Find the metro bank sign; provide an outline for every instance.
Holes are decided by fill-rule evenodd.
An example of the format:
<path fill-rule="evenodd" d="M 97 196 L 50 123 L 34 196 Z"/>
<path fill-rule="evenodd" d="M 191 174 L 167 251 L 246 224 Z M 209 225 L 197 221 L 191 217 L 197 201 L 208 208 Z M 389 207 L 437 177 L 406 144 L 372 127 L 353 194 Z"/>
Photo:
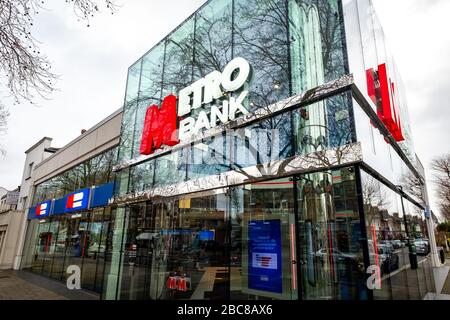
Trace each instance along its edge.
<path fill-rule="evenodd" d="M 229 62 L 222 72 L 214 71 L 179 92 L 178 97 L 171 95 L 164 98 L 160 108 L 156 105 L 149 106 L 146 113 L 140 148 L 140 154 L 149 155 L 164 145 L 169 146 L 174 146 L 203 130 L 211 129 L 220 123 L 224 124 L 235 119 L 240 114 L 246 114 L 250 112 L 242 105 L 249 91 L 242 91 L 237 97 L 230 97 L 229 94 L 242 88 L 249 78 L 251 70 L 250 64 L 244 58 L 236 58 Z M 196 117 L 190 116 L 192 111 L 212 103 L 214 101 L 220 101 L 222 105 L 212 105 L 209 113 L 201 109 Z"/>

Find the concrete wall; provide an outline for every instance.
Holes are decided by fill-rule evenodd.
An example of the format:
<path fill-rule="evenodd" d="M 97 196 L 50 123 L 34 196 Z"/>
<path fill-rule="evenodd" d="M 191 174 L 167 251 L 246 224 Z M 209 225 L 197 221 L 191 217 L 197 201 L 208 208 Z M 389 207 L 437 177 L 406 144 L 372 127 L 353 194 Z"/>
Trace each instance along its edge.
<path fill-rule="evenodd" d="M 0 232 L 6 232 L 3 242 L 0 248 L 0 269 L 10 269 L 12 268 L 18 244 L 18 239 L 19 239 L 22 221 L 21 220 L 23 212 L 19 211 L 7 211 L 0 214 Z"/>
<path fill-rule="evenodd" d="M 18 270 L 20 266 L 21 258 L 27 223 L 28 208 L 31 205 L 32 197 L 34 190 L 34 170 L 38 164 L 48 157 L 51 153 L 45 152 L 46 149 L 51 147 L 52 138 L 44 137 L 39 141 L 27 150 L 25 151 L 26 157 L 24 165 L 17 211 L 10 214 L 10 224 L 8 228 L 7 242 L 11 245 L 8 246 L 8 261 L 9 261 L 9 254 L 10 250 L 13 250 L 13 260 L 9 262 L 3 261 L 3 265 L 5 269 L 9 263 L 9 267 Z M 33 165 L 30 173 L 30 164 L 34 164 Z"/>

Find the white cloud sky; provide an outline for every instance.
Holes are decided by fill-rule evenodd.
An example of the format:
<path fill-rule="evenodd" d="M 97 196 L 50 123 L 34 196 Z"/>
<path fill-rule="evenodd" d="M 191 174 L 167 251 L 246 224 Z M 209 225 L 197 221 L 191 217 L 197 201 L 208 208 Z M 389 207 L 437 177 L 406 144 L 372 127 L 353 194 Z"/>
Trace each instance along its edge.
<path fill-rule="evenodd" d="M 123 100 L 128 67 L 206 1 L 202 0 L 121 0 L 122 7 L 117 14 L 112 15 L 106 11 L 92 20 L 88 29 L 84 23 L 78 22 L 71 9 L 62 0 L 50 0 L 45 2 L 49 9 L 40 13 L 35 22 L 35 35 L 42 42 L 41 51 L 46 53 L 53 64 L 53 71 L 61 76 L 58 86 L 60 90 L 54 94 L 52 100 L 40 102 L 40 107 L 23 104 L 11 109 L 8 134 L 0 138 L 0 142 L 8 152 L 7 157 L 0 157 L 0 185 L 10 189 L 17 187 L 20 183 L 25 156 L 24 151 L 44 136 L 53 137 L 53 146 L 63 146 L 78 136 L 82 129 L 88 129 L 120 107 Z M 431 158 L 450 151 L 450 127 L 447 123 L 450 118 L 450 76 L 450 40 L 447 34 L 450 27 L 448 16 L 450 0 L 373 0 L 406 86 L 409 103 L 409 109 L 417 153 L 428 169 Z M 428 191 L 433 194 L 431 184 Z M 432 174 L 428 171 L 428 179 Z"/>

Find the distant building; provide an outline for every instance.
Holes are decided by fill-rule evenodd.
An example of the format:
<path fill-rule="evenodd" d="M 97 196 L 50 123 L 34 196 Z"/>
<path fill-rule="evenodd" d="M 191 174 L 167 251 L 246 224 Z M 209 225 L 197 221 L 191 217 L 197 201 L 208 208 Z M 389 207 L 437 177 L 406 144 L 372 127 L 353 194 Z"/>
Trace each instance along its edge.
<path fill-rule="evenodd" d="M 21 212 L 17 210 L 18 198 L 20 190 L 20 186 L 14 190 L 9 191 L 2 187 L 0 187 L 0 269 L 11 269 L 13 264 L 15 252 L 19 245 L 18 242 L 20 227 Z"/>

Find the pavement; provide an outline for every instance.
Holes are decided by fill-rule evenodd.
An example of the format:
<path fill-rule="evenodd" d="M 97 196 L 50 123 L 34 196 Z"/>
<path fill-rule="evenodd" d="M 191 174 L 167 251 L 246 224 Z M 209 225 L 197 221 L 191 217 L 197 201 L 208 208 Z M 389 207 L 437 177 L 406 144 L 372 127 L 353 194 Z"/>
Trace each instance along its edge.
<path fill-rule="evenodd" d="M 447 258 L 444 265 L 438 268 L 434 268 L 434 275 L 436 287 L 436 292 L 430 300 L 450 300 L 450 259 Z"/>
<path fill-rule="evenodd" d="M 69 300 L 65 297 L 52 291 L 48 290 L 21 278 L 15 272 L 11 270 L 0 270 L 0 300 Z"/>
<path fill-rule="evenodd" d="M 0 300 L 99 300 L 99 295 L 90 291 L 82 290 L 69 290 L 64 283 L 25 271 L 4 270 L 0 270 Z"/>

